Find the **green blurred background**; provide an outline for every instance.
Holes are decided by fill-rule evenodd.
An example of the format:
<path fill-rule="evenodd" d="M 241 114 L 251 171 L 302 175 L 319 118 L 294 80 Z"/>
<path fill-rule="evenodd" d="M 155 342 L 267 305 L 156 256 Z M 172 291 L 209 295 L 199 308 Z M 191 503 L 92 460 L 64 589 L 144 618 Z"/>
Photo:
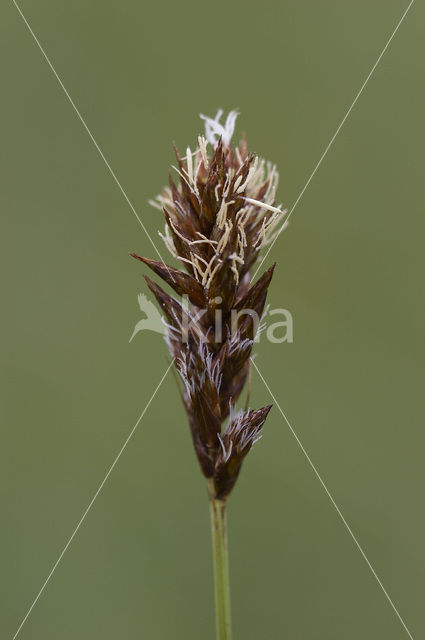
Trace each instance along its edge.
<path fill-rule="evenodd" d="M 159 335 L 141 332 L 130 345 L 128 340 L 140 314 L 136 294 L 146 291 L 141 266 L 127 256 L 129 249 L 155 258 L 152 248 L 11 1 L 5 0 L 0 10 L 2 89 L 1 107 L 2 315 L 1 552 L 1 638 L 11 638 L 166 368 L 166 349 Z M 259 344 L 257 363 L 416 640 L 424 634 L 423 393 L 423 215 L 424 9 L 418 1 L 412 8 L 272 252 L 279 265 L 269 294 L 272 306 L 289 308 L 294 318 L 294 345 Z M 183 150 L 203 129 L 198 113 L 214 114 L 218 107 L 241 109 L 236 135 L 246 129 L 251 149 L 276 162 L 282 174 L 278 200 L 291 207 L 406 7 L 400 0 L 218 2 L 22 1 L 21 8 L 153 238 L 163 218 L 146 204 L 166 181 L 173 139 Z M 22 640 L 85 639 L 214 640 L 214 621 L 208 504 L 173 378 L 169 375 L 19 635 Z M 231 575 L 235 639 L 399 640 L 408 637 L 276 408 L 266 424 L 265 436 L 248 459 L 229 505 Z M 253 406 L 269 404 L 268 392 L 254 373 Z"/>

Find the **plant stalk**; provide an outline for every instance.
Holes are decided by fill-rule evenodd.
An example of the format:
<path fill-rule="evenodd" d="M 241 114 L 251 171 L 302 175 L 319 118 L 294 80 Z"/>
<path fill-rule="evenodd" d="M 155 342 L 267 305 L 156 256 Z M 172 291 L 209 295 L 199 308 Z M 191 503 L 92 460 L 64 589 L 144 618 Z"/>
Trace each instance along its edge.
<path fill-rule="evenodd" d="M 214 493 L 210 490 L 210 506 L 212 537 L 215 592 L 216 626 L 216 636 L 217 640 L 231 640 L 231 623 L 230 600 L 229 574 L 228 555 L 227 532 L 226 502 L 215 498 Z"/>

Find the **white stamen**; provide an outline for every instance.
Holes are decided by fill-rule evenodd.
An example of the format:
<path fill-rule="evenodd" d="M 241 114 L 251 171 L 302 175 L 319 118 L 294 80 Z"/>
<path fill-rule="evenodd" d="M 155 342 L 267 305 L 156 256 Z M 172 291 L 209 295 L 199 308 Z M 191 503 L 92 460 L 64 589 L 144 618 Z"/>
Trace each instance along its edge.
<path fill-rule="evenodd" d="M 192 155 L 189 145 L 186 152 L 187 154 L 186 158 L 187 162 L 187 172 L 189 180 L 193 185 L 194 180 L 193 179 L 193 164 Z"/>
<path fill-rule="evenodd" d="M 207 281 L 208 281 L 208 277 L 211 272 L 212 265 L 213 263 L 217 258 L 217 257 L 218 256 L 214 255 L 209 262 L 205 271 L 204 272 L 202 280 L 202 285 L 205 286 Z"/>
<path fill-rule="evenodd" d="M 172 237 L 171 238 L 169 231 L 167 223 L 165 226 L 165 234 L 162 234 L 162 233 L 158 231 L 159 236 L 161 237 L 166 247 L 173 257 L 176 258 L 178 257 L 177 254 Z"/>
<path fill-rule="evenodd" d="M 238 255 L 234 253 L 232 253 L 228 258 L 228 259 L 233 260 L 241 264 L 244 264 L 244 260 Z"/>
<path fill-rule="evenodd" d="M 207 142 L 203 136 L 199 136 L 198 139 L 199 148 L 205 169 L 208 169 L 209 165 L 209 162 L 207 152 Z"/>
<path fill-rule="evenodd" d="M 172 165 L 171 164 L 172 167 L 186 183 L 192 193 L 199 197 L 199 194 L 196 183 L 195 183 L 192 178 L 192 184 L 190 180 L 188 172 L 183 168 L 181 172 L 176 166 Z"/>
<path fill-rule="evenodd" d="M 219 254 L 222 252 L 228 241 L 230 236 L 231 231 L 233 227 L 233 226 L 231 222 L 226 220 L 224 227 L 224 231 L 222 236 L 219 241 L 216 248 L 216 253 Z"/>
<path fill-rule="evenodd" d="M 171 219 L 170 220 L 170 224 L 173 230 L 176 234 L 179 237 L 186 243 L 188 244 L 190 242 L 189 239 L 182 235 L 179 230 Z"/>
<path fill-rule="evenodd" d="M 286 214 L 288 210 L 287 209 L 282 211 L 282 210 L 278 208 L 260 201 L 248 197 L 244 197 L 243 199 L 248 202 L 257 206 L 276 213 L 282 214 Z"/>
<path fill-rule="evenodd" d="M 233 189 L 237 193 L 238 193 L 238 189 L 243 177 L 244 176 L 240 175 L 236 178 Z"/>
<path fill-rule="evenodd" d="M 238 285 L 239 283 L 239 273 L 237 269 L 235 260 L 232 261 L 231 269 L 234 275 L 235 279 L 235 284 Z"/>
<path fill-rule="evenodd" d="M 159 203 L 152 199 L 149 199 L 148 202 L 148 204 L 157 209 L 161 211 L 162 211 L 162 207 Z"/>
<path fill-rule="evenodd" d="M 227 146 L 230 144 L 233 133 L 238 112 L 235 110 L 230 111 L 223 126 L 220 122 L 221 117 L 223 114 L 223 110 L 219 109 L 214 119 L 211 118 L 202 114 L 199 115 L 205 122 L 205 137 L 208 142 L 213 145 L 214 149 L 215 149 L 221 136 L 224 145 Z"/>
<path fill-rule="evenodd" d="M 220 266 L 221 261 L 219 261 L 212 271 L 206 282 L 204 286 L 208 290 L 212 282 L 212 280 L 215 275 L 217 271 Z"/>

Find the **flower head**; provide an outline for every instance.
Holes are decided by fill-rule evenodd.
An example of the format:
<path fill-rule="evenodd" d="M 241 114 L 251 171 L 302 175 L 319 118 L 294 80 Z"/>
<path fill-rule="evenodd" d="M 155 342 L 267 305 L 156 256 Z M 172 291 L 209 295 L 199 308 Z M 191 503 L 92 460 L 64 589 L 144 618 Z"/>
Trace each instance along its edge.
<path fill-rule="evenodd" d="M 187 305 L 174 298 L 147 277 L 147 283 L 166 316 L 168 329 L 167 342 L 184 385 L 183 400 L 187 413 L 195 448 L 202 471 L 214 483 L 216 498 L 225 499 L 233 488 L 243 460 L 259 435 L 270 408 L 236 413 L 235 405 L 249 373 L 251 352 L 257 326 L 253 317 L 261 317 L 274 267 L 270 267 L 253 285 L 251 281 L 251 272 L 261 250 L 279 231 L 286 212 L 274 205 L 279 173 L 274 165 L 248 152 L 245 137 L 236 147 L 231 144 L 237 113 L 231 110 L 223 125 L 219 122 L 223 113 L 220 109 L 214 119 L 201 115 L 205 122 L 205 137 L 199 135 L 197 148 L 192 151 L 189 146 L 182 158 L 176 148 L 178 184 L 170 177 L 169 184 L 151 204 L 164 212 L 166 229 L 161 235 L 168 250 L 180 263 L 183 270 L 132 254 L 147 265 L 179 295 L 186 299 Z M 222 423 L 228 419 L 228 425 L 222 434 Z"/>

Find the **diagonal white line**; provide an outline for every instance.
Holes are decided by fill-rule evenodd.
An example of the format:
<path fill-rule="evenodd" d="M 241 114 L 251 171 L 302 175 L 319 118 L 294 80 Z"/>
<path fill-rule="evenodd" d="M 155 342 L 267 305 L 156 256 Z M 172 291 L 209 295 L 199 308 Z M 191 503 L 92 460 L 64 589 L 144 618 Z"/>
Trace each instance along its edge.
<path fill-rule="evenodd" d="M 32 611 L 66 552 L 89 512 L 118 461 L 141 421 L 169 371 L 174 362 L 174 358 L 168 366 L 160 381 L 151 396 L 149 400 L 132 429 L 98 488 L 83 514 L 69 539 L 53 566 L 37 595 L 33 601 L 12 639 L 15 640 Z"/>
<path fill-rule="evenodd" d="M 381 581 L 367 557 L 364 551 L 346 520 L 343 515 L 326 485 L 289 421 L 266 381 L 255 362 L 251 357 L 252 363 L 274 402 L 289 428 L 296 441 L 310 465 L 343 523 L 379 585 L 398 618 L 411 640 L 414 639 Z"/>
<path fill-rule="evenodd" d="M 284 224 L 276 235 L 262 259 L 254 274 L 253 278 L 254 280 L 264 262 L 272 249 L 280 234 L 286 226 L 293 212 L 300 201 L 328 152 L 359 98 L 379 63 L 389 46 L 406 16 L 415 0 L 411 0 L 381 52 L 355 97 L 352 103 L 337 128 L 304 186 L 290 210 Z"/>
<path fill-rule="evenodd" d="M 125 199 L 134 215 L 137 219 L 159 258 L 165 265 L 165 262 L 142 221 L 133 205 L 122 186 L 89 128 L 80 112 L 71 97 L 58 74 L 28 22 L 17 3 L 16 0 L 12 0 L 12 1 L 29 31 L 54 75 L 90 138 L 105 164 L 115 182 Z M 175 279 L 171 276 L 173 280 Z"/>

